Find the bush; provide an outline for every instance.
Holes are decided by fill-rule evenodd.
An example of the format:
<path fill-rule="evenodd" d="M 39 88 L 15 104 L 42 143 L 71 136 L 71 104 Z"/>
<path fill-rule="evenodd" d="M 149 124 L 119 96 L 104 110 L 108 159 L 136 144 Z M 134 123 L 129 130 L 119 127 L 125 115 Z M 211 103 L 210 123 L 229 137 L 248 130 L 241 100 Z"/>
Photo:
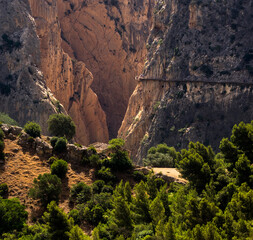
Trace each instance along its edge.
<path fill-rule="evenodd" d="M 16 126 L 18 126 L 18 123 L 13 119 L 8 116 L 8 114 L 2 113 L 0 113 L 0 122 L 1 122 L 5 124 Z"/>
<path fill-rule="evenodd" d="M 129 157 L 127 152 L 123 150 L 118 149 L 116 152 L 111 154 L 111 166 L 113 170 L 122 171 L 124 171 L 132 168 L 132 162 Z"/>
<path fill-rule="evenodd" d="M 101 221 L 103 220 L 104 209 L 99 205 L 95 205 L 91 210 L 88 209 L 88 207 L 84 213 L 84 219 L 90 223 L 94 225 L 96 225 Z"/>
<path fill-rule="evenodd" d="M 6 183 L 2 183 L 1 185 L 0 183 L 0 197 L 6 198 L 8 194 L 8 185 Z"/>
<path fill-rule="evenodd" d="M 113 139 L 109 141 L 110 146 L 109 147 L 113 152 L 111 153 L 110 166 L 113 170 L 121 171 L 124 170 L 124 171 L 132 168 L 132 162 L 129 157 L 128 154 L 128 152 L 122 148 L 125 143 L 124 140 L 120 139 Z"/>
<path fill-rule="evenodd" d="M 69 212 L 68 216 L 69 218 L 73 218 L 74 222 L 74 224 L 76 224 L 80 225 L 81 221 L 80 215 L 78 210 L 77 209 L 73 209 Z"/>
<path fill-rule="evenodd" d="M 91 195 L 92 191 L 91 192 L 91 187 L 86 184 L 82 182 L 80 182 L 76 184 L 71 188 L 70 195 L 70 200 L 73 202 L 80 203 L 78 204 L 85 203 L 91 199 Z"/>
<path fill-rule="evenodd" d="M 15 231 L 13 230 L 21 231 L 27 219 L 28 214 L 25 210 L 25 206 L 21 205 L 18 199 L 12 198 L 14 199 L 2 199 L 0 198 L 0 236 L 4 233 L 11 232 Z"/>
<path fill-rule="evenodd" d="M 112 173 L 110 168 L 106 168 L 105 166 L 101 166 L 103 167 L 99 170 L 95 172 L 95 176 L 100 179 L 104 180 L 106 182 L 113 181 L 115 180 L 115 176 Z"/>
<path fill-rule="evenodd" d="M 69 140 L 71 140 L 75 134 L 75 131 L 76 127 L 70 116 L 69 116 L 62 114 L 52 114 L 54 115 L 50 115 L 48 122 L 48 129 L 51 134 L 58 137 L 64 137 L 64 136 Z"/>
<path fill-rule="evenodd" d="M 59 159 L 53 156 L 48 159 L 48 163 L 51 165 L 52 164 L 57 160 Z"/>
<path fill-rule="evenodd" d="M 89 162 L 92 167 L 97 167 L 99 162 L 99 156 L 96 154 L 92 154 L 89 158 Z"/>
<path fill-rule="evenodd" d="M 63 152 L 67 150 L 67 140 L 65 138 L 61 137 L 56 141 L 56 142 L 54 147 L 53 147 L 55 151 L 59 153 Z"/>
<path fill-rule="evenodd" d="M 93 194 L 94 193 L 101 193 L 104 186 L 105 186 L 105 182 L 102 180 L 99 180 L 95 181 L 92 185 Z"/>
<path fill-rule="evenodd" d="M 102 189 L 102 193 L 111 193 L 112 194 L 114 190 L 114 188 L 110 185 L 105 185 Z"/>
<path fill-rule="evenodd" d="M 30 190 L 29 192 L 29 196 L 35 199 L 39 199 L 40 200 L 42 205 L 45 206 L 52 201 L 56 201 L 57 202 L 59 201 L 59 197 L 61 190 L 61 182 L 60 178 L 55 175 L 51 175 L 51 174 L 46 173 L 42 175 L 40 174 L 37 179 L 36 177 L 33 182 L 33 186 Z"/>
<path fill-rule="evenodd" d="M 0 160 L 4 160 L 5 158 L 4 152 L 3 151 L 5 146 L 4 142 L 0 140 Z"/>
<path fill-rule="evenodd" d="M 33 122 L 27 122 L 24 127 L 24 131 L 32 137 L 34 138 L 42 136 L 41 135 L 41 130 L 40 125 L 32 121 Z"/>
<path fill-rule="evenodd" d="M 54 161 L 52 165 L 51 166 L 51 173 L 52 175 L 56 175 L 60 178 L 64 178 L 65 177 L 68 170 L 68 163 L 65 161 L 61 159 L 59 160 Z"/>
<path fill-rule="evenodd" d="M 175 167 L 175 165 L 177 161 L 177 153 L 174 147 L 169 147 L 165 144 L 160 144 L 155 147 L 151 147 L 148 151 L 147 157 L 143 160 L 145 166 L 160 167 Z"/>
<path fill-rule="evenodd" d="M 134 171 L 133 174 L 133 176 L 134 180 L 138 182 L 143 181 L 147 181 L 147 177 L 145 176 L 143 172 L 138 171 Z"/>
<path fill-rule="evenodd" d="M 0 127 L 0 140 L 2 140 L 3 142 L 5 134 L 4 133 L 2 129 Z"/>
<path fill-rule="evenodd" d="M 57 140 L 58 142 L 58 137 L 55 137 L 55 136 L 51 138 L 50 141 L 52 147 L 54 148 L 56 144 Z"/>

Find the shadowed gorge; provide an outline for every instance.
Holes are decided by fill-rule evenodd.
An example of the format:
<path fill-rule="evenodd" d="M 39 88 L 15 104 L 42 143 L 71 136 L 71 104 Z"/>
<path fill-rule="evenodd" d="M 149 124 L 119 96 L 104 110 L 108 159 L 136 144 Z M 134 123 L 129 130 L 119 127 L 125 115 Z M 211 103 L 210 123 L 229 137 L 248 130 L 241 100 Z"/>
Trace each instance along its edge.
<path fill-rule="evenodd" d="M 138 0 L 127 1 L 129 0 L 116 1 L 117 4 L 111 1 L 89 0 L 84 2 L 79 0 L 72 0 L 68 1 L 58 0 L 59 19 L 61 26 L 61 36 L 63 40 L 62 45 L 64 50 L 72 57 L 85 63 L 88 69 L 92 72 L 94 79 L 91 87 L 98 96 L 101 105 L 106 114 L 109 133 L 110 137 L 115 137 L 123 119 L 127 106 L 129 98 L 133 91 L 136 85 L 135 76 L 141 73 L 146 55 L 146 40 L 148 36 L 151 23 L 153 5 L 155 1 L 151 0 L 137 1 Z"/>

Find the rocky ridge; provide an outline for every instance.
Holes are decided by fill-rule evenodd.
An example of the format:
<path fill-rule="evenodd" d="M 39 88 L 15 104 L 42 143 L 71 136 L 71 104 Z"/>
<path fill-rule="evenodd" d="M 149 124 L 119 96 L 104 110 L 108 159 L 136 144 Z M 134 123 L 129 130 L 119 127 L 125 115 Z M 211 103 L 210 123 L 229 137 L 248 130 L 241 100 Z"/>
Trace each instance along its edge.
<path fill-rule="evenodd" d="M 36 31 L 35 23 L 28 6 L 28 2 L 15 0 L 9 1 L 0 0 L 0 19 L 1 23 L 0 28 L 0 102 L 0 112 L 5 112 L 18 121 L 22 126 L 28 121 L 34 120 L 40 124 L 44 133 L 47 133 L 47 120 L 49 115 L 57 112 L 56 100 L 50 90 L 46 85 L 43 75 L 39 67 L 41 59 L 39 48 L 40 43 Z M 65 112 L 64 107 L 61 111 Z"/>
<path fill-rule="evenodd" d="M 252 85 L 253 81 L 252 68 L 253 52 L 252 19 L 253 1 L 236 0 L 232 1 L 199 1 L 191 0 L 177 1 L 167 0 L 157 2 L 154 13 L 154 22 L 148 42 L 149 50 L 143 72 L 134 93 L 130 99 L 128 109 L 118 135 L 126 139 L 127 146 L 131 149 L 135 159 L 141 163 L 141 158 L 145 156 L 146 152 L 149 147 L 159 143 L 164 142 L 179 149 L 186 146 L 189 140 L 199 140 L 216 148 L 221 137 L 229 135 L 232 125 L 241 121 L 250 121 L 252 117 L 251 103 L 252 99 Z"/>

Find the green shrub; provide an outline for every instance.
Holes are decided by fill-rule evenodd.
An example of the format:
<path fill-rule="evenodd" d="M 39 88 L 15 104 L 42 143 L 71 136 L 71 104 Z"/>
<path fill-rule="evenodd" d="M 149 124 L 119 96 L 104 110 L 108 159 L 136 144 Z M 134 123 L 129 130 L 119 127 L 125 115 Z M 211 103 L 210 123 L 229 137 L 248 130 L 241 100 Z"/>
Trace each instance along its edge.
<path fill-rule="evenodd" d="M 112 153 L 111 156 L 111 167 L 113 170 L 120 171 L 125 171 L 132 168 L 132 162 L 129 157 L 127 151 L 126 151 L 119 149 L 115 151 L 117 152 Z"/>
<path fill-rule="evenodd" d="M 41 130 L 40 125 L 32 121 L 31 122 L 27 122 L 24 127 L 24 131 L 32 137 L 34 138 L 42 136 L 41 135 Z"/>
<path fill-rule="evenodd" d="M 93 167 L 97 167 L 99 163 L 99 159 L 100 160 L 98 155 L 96 154 L 92 154 L 89 158 L 89 164 Z"/>
<path fill-rule="evenodd" d="M 101 166 L 103 167 L 99 170 L 95 172 L 95 176 L 100 179 L 104 180 L 106 182 L 114 181 L 115 180 L 115 176 L 112 173 L 110 168 L 106 168 L 105 166 Z"/>
<path fill-rule="evenodd" d="M 0 198 L 0 236 L 4 233 L 11 232 L 15 231 L 13 230 L 21 231 L 27 219 L 28 214 L 25 210 L 25 206 L 21 205 L 18 199 L 12 198 L 14 199 L 2 199 Z"/>
<path fill-rule="evenodd" d="M 57 140 L 58 142 L 58 137 L 55 137 L 55 136 L 51 138 L 50 141 L 52 147 L 54 148 L 56 144 Z"/>
<path fill-rule="evenodd" d="M 113 139 L 109 141 L 109 146 L 110 144 L 109 148 L 112 149 L 123 147 L 125 143 L 123 139 L 117 138 L 115 139 Z"/>
<path fill-rule="evenodd" d="M 52 164 L 57 160 L 59 159 L 53 156 L 48 159 L 48 163 L 51 165 Z"/>
<path fill-rule="evenodd" d="M 124 140 L 120 139 L 113 139 L 109 141 L 110 146 L 108 148 L 112 150 L 110 162 L 110 166 L 112 169 L 113 170 L 120 171 L 127 170 L 132 168 L 132 162 L 129 157 L 128 154 L 128 152 L 122 148 L 125 143 Z"/>
<path fill-rule="evenodd" d="M 63 152 L 67 150 L 67 142 L 66 138 L 60 137 L 56 142 L 54 148 L 55 151 L 59 153 Z"/>
<path fill-rule="evenodd" d="M 5 145 L 3 141 L 0 140 L 0 160 L 4 160 L 5 158 L 4 151 L 3 153 Z"/>
<path fill-rule="evenodd" d="M 143 160 L 145 166 L 160 167 L 175 167 L 175 165 L 177 161 L 177 153 L 174 147 L 169 147 L 165 144 L 160 144 L 155 147 L 151 147 L 148 151 L 147 157 L 144 159 Z"/>
<path fill-rule="evenodd" d="M 97 194 L 101 192 L 102 192 L 103 187 L 105 186 L 105 182 L 102 180 L 96 180 L 92 185 L 92 187 L 93 193 L 97 193 Z"/>
<path fill-rule="evenodd" d="M 138 171 L 134 171 L 133 174 L 133 176 L 134 180 L 138 182 L 143 181 L 147 181 L 147 177 L 145 176 L 143 172 Z"/>
<path fill-rule="evenodd" d="M 90 237 L 86 236 L 83 231 L 80 227 L 76 225 L 77 226 L 75 226 L 70 230 L 69 235 L 69 240 L 90 240 Z M 81 4 L 83 5 L 86 3 L 84 2 Z"/>
<path fill-rule="evenodd" d="M 36 177 L 33 182 L 33 186 L 30 190 L 29 192 L 29 196 L 35 199 L 39 199 L 41 202 L 43 206 L 45 206 L 52 201 L 56 201 L 57 202 L 59 201 L 59 197 L 61 190 L 61 182 L 60 178 L 55 175 L 54 175 L 46 173 L 42 175 L 40 174 L 37 179 Z"/>
<path fill-rule="evenodd" d="M 56 175 L 60 178 L 64 178 L 65 177 L 68 170 L 68 163 L 65 161 L 61 159 L 54 161 L 52 165 L 51 166 L 51 173 L 52 175 Z"/>
<path fill-rule="evenodd" d="M 48 129 L 51 134 L 58 137 L 65 137 L 69 140 L 71 140 L 75 134 L 75 131 L 76 127 L 70 116 L 69 116 L 62 114 L 52 114 L 54 115 L 50 115 L 48 122 Z"/>
<path fill-rule="evenodd" d="M 2 183 L 1 185 L 0 183 L 0 197 L 6 198 L 8 194 L 8 185 L 6 183 Z"/>
<path fill-rule="evenodd" d="M 111 193 L 112 194 L 114 190 L 114 188 L 110 185 L 104 185 L 104 187 L 102 189 L 102 193 Z"/>
<path fill-rule="evenodd" d="M 88 147 L 88 152 L 89 150 L 92 154 L 96 154 L 97 153 L 96 148 L 92 145 Z"/>
<path fill-rule="evenodd" d="M 4 140 L 4 137 L 5 135 L 2 129 L 0 127 L 0 140 Z"/>
<path fill-rule="evenodd" d="M 10 118 L 8 114 L 2 113 L 0 113 L 0 122 L 4 123 L 5 124 L 16 126 L 18 126 L 18 124 L 14 119 Z"/>
<path fill-rule="evenodd" d="M 90 200 L 91 198 L 92 190 L 91 192 L 91 187 L 86 184 L 82 182 L 80 182 L 74 185 L 73 185 L 70 191 L 70 200 L 73 202 L 80 203 L 78 204 L 84 203 Z"/>
<path fill-rule="evenodd" d="M 78 210 L 77 209 L 73 209 L 69 212 L 68 216 L 69 218 L 73 218 L 74 222 L 74 224 L 76 224 L 80 225 L 81 221 L 80 214 Z"/>
<path fill-rule="evenodd" d="M 99 205 L 96 205 L 92 207 L 91 208 L 87 206 L 85 208 L 82 215 L 83 219 L 87 221 L 89 223 L 93 225 L 96 225 L 103 220 L 104 209 Z"/>

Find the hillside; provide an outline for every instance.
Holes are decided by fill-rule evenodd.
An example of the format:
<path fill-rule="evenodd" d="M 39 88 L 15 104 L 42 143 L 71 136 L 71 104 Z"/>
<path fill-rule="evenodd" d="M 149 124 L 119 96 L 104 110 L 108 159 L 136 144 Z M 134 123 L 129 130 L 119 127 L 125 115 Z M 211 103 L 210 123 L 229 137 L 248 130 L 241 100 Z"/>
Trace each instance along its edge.
<path fill-rule="evenodd" d="M 114 139 L 104 148 L 100 143 L 100 152 L 96 153 L 94 147 L 87 148 L 79 145 L 67 144 L 67 148 L 60 151 L 50 145 L 48 137 L 34 138 L 25 133 L 18 127 L 1 126 L 6 136 L 0 130 L 0 157 L 1 161 L 0 178 L 0 206 L 0 217 L 1 221 L 0 234 L 5 239 L 64 239 L 68 240 L 77 239 L 97 240 L 106 239 L 110 240 L 131 238 L 136 239 L 191 239 L 204 240 L 222 239 L 231 240 L 235 238 L 251 240 L 253 234 L 252 215 L 251 209 L 253 196 L 252 188 L 253 184 L 252 143 L 253 122 L 246 124 L 242 123 L 233 127 L 231 138 L 221 140 L 220 153 L 215 154 L 210 146 L 191 142 L 187 148 L 170 156 L 177 166 L 184 180 L 174 168 L 154 168 L 154 174 L 146 168 L 133 168 L 128 157 L 128 152 L 122 148 L 123 141 L 119 139 Z M 54 167 L 61 162 L 68 164 L 66 176 L 62 175 L 64 170 L 53 172 Z M 160 153 L 167 154 L 165 145 L 160 145 Z M 63 158 L 68 161 L 48 158 L 52 155 Z M 2 154 L 2 140 L 4 136 L 4 146 L 5 160 Z M 36 195 L 37 190 L 42 191 L 43 195 Z M 13 197 L 19 198 L 24 207 L 18 202 Z M 5 185 L 9 188 L 7 195 Z"/>
<path fill-rule="evenodd" d="M 53 152 L 53 149 L 50 144 L 49 137 L 44 136 L 40 139 L 31 139 L 24 132 L 20 133 L 22 129 L 18 127 L 4 125 L 1 126 L 6 134 L 6 138 L 4 140 L 5 147 L 4 151 L 5 155 L 5 161 L 1 161 L 0 178 L 0 183 L 6 183 L 9 188 L 8 198 L 16 197 L 25 205 L 29 215 L 29 222 L 31 223 L 34 218 L 40 217 L 41 210 L 39 202 L 30 198 L 28 194 L 33 185 L 33 180 L 41 174 L 50 173 L 50 167 L 51 163 L 48 160 L 53 156 L 57 157 L 57 154 Z M 86 154 L 91 154 L 85 146 L 81 148 L 69 143 L 67 151 L 59 155 L 58 156 L 68 161 L 68 171 L 66 177 L 62 182 L 62 192 L 59 201 L 59 205 L 67 214 L 73 207 L 69 200 L 70 192 L 71 187 L 76 183 L 83 182 L 91 186 L 97 179 L 94 174 L 95 169 L 91 165 L 81 163 Z M 161 175 L 162 170 L 158 170 L 154 169 L 154 173 L 170 182 L 175 181 L 184 183 L 184 181 L 178 177 L 179 173 L 174 169 L 170 175 L 164 168 Z M 124 181 L 129 181 L 132 186 L 137 182 L 132 175 L 133 171 L 129 172 L 120 172 L 115 175 L 120 179 L 124 179 Z M 104 144 L 94 144 L 97 148 L 98 153 L 104 155 L 104 152 L 108 152 L 108 145 Z M 146 174 L 152 169 L 141 168 L 138 167 L 135 169 Z"/>

